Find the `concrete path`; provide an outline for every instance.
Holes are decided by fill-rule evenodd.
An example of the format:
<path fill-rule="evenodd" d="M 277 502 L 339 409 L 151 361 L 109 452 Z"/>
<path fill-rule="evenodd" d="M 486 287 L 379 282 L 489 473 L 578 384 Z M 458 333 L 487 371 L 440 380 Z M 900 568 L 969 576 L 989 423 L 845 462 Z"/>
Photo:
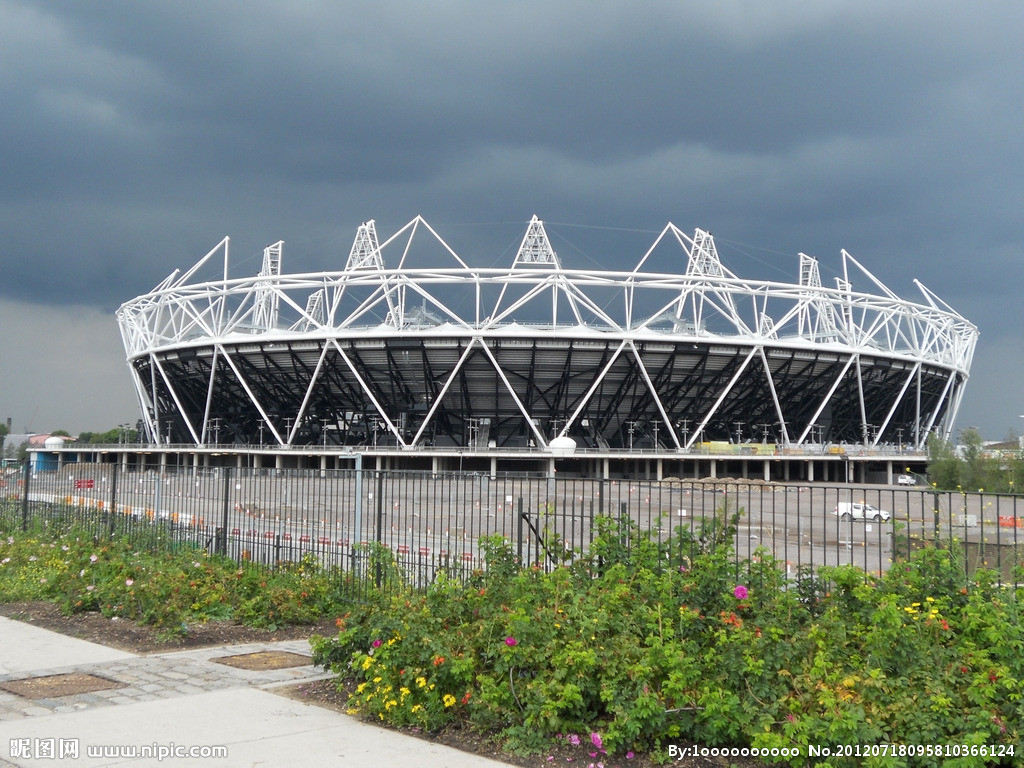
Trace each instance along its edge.
<path fill-rule="evenodd" d="M 414 764 L 428 768 L 497 768 L 505 764 L 369 725 L 349 716 L 276 694 L 274 688 L 325 678 L 323 669 L 308 665 L 277 669 L 249 670 L 230 666 L 217 659 L 245 654 L 275 651 L 309 656 L 307 641 L 256 643 L 147 655 L 126 653 L 0 617 L 0 686 L 45 677 L 68 674 L 96 676 L 116 687 L 50 698 L 34 698 L 0 689 L 0 766 L 30 767 L 63 764 L 92 768 L 102 766 L 202 766 L 206 768 L 255 766 L 376 765 Z"/>

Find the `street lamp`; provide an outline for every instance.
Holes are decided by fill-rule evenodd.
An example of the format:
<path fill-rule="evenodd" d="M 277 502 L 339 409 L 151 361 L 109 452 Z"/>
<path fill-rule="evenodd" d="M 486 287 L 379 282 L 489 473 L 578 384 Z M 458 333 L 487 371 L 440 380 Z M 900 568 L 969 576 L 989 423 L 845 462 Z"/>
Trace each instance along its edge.
<path fill-rule="evenodd" d="M 627 430 L 629 438 L 629 451 L 633 452 L 634 438 L 634 434 L 639 426 L 639 422 L 634 420 L 626 421 Z"/>

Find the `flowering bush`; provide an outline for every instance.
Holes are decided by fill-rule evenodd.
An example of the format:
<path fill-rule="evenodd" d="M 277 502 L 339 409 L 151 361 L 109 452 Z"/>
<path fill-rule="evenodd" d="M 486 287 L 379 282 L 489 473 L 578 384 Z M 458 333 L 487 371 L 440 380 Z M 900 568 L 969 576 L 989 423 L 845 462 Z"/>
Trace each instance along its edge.
<path fill-rule="evenodd" d="M 339 610 L 331 575 L 309 560 L 271 571 L 248 565 L 241 566 L 228 559 L 186 547 L 171 552 L 138 546 L 125 538 L 100 538 L 72 527 L 64 531 L 48 527 L 26 533 L 12 532 L 0 539 L 0 602 L 47 600 L 57 602 L 65 612 L 96 611 L 156 626 L 169 634 L 186 632 L 189 624 L 231 618 L 250 625 L 270 627 L 314 622 Z"/>
<path fill-rule="evenodd" d="M 982 575 L 971 581 L 946 549 L 924 549 L 875 579 L 852 567 L 824 568 L 812 581 L 793 583 L 767 554 L 737 563 L 725 535 L 712 546 L 693 546 L 701 539 L 683 531 L 660 543 L 626 524 L 606 522 L 591 556 L 550 571 L 507 567 L 514 559 L 510 544 L 498 538 L 485 542 L 489 568 L 467 587 L 442 579 L 425 593 L 411 592 L 348 616 L 338 637 L 314 642 L 315 656 L 357 687 L 349 702 L 353 711 L 380 721 L 436 729 L 458 717 L 503 736 L 513 749 L 539 751 L 561 734 L 591 734 L 594 754 L 620 753 L 684 740 L 712 746 L 782 747 L 820 743 L 1016 743 L 1024 733 L 1019 701 L 1024 700 L 1024 638 L 1014 592 L 996 587 Z M 830 765 L 865 764 L 833 760 Z"/>

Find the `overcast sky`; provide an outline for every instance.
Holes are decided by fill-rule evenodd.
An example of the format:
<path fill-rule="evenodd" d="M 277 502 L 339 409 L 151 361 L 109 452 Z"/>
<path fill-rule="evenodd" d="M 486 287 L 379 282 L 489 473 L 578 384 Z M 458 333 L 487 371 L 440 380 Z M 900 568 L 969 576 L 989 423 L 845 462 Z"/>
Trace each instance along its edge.
<path fill-rule="evenodd" d="M 1019 2 L 681 2 L 283 2 L 0 1 L 0 418 L 12 417 L 14 431 L 105 430 L 139 416 L 113 313 L 122 302 L 148 291 L 175 268 L 188 268 L 228 234 L 238 277 L 258 272 L 263 245 L 284 239 L 284 271 L 342 268 L 358 223 L 373 218 L 382 239 L 420 213 L 470 264 L 508 264 L 532 214 L 542 218 L 562 259 L 580 266 L 632 267 L 666 223 L 712 231 L 725 266 L 742 276 L 796 280 L 799 251 L 819 257 L 823 282 L 832 286 L 843 247 L 902 297 L 918 301 L 915 277 L 981 329 L 981 338 L 957 427 L 978 426 L 988 439 L 1024 429 L 1024 77 L 1024 6 Z"/>

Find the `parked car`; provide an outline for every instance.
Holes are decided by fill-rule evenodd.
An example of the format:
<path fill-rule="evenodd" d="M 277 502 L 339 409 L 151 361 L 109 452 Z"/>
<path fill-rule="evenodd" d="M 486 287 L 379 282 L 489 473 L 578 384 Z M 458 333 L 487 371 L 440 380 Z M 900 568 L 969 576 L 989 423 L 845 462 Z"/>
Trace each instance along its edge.
<path fill-rule="evenodd" d="M 832 512 L 842 520 L 868 520 L 880 522 L 888 521 L 891 517 L 891 513 L 864 502 L 840 502 Z"/>
<path fill-rule="evenodd" d="M 904 485 L 913 486 L 917 484 L 917 480 L 914 476 L 906 474 L 899 474 L 896 479 L 896 483 L 899 485 Z"/>

